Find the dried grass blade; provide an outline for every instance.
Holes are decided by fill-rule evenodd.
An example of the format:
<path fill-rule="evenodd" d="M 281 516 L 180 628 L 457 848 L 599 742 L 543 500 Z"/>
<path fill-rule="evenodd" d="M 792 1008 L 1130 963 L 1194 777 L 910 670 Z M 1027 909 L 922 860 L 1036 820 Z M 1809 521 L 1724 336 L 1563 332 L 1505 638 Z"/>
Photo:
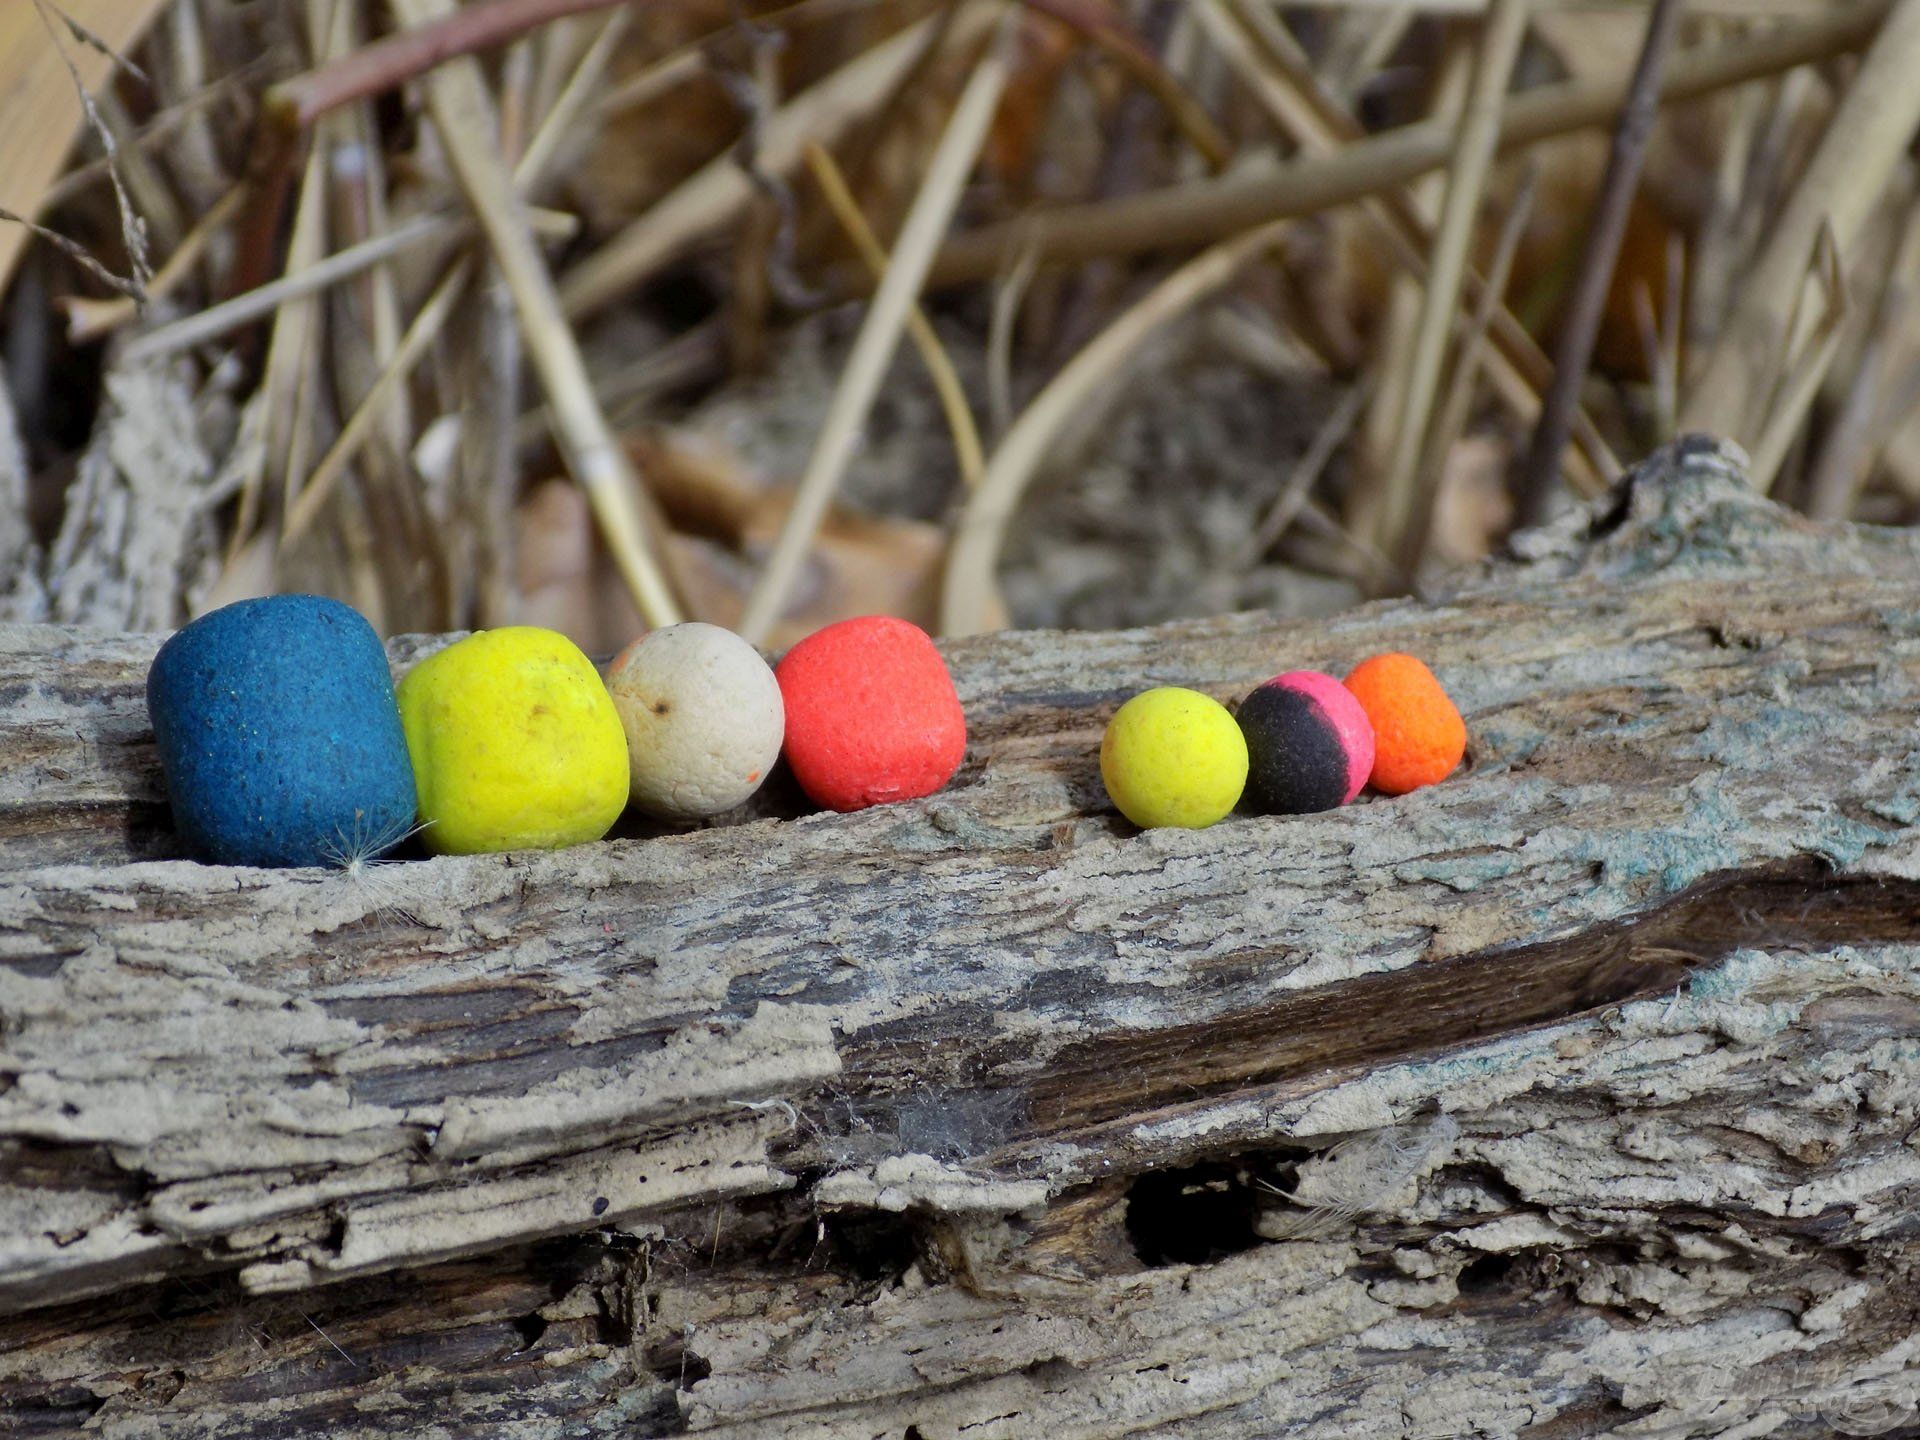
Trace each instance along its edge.
<path fill-rule="evenodd" d="M 568 272 L 559 290 L 567 314 L 577 319 L 603 309 L 699 241 L 737 219 L 757 193 L 754 182 L 727 153 L 709 163 Z M 768 118 L 760 134 L 756 161 L 763 174 L 786 176 L 800 163 L 802 146 L 809 139 L 828 145 L 871 113 L 891 93 L 894 82 L 914 65 L 940 17 L 935 15 L 893 35 L 793 99 Z M 976 41 L 992 18 L 993 6 L 975 4 L 964 7 L 952 21 L 950 43 L 964 46 Z"/>
<path fill-rule="evenodd" d="M 1212 247 L 1171 274 L 1116 319 L 1069 362 L 1027 406 L 990 457 L 985 475 L 959 516 L 942 590 L 940 629 L 946 635 L 975 634 L 986 628 L 995 591 L 994 574 L 1000 548 L 1021 498 L 1060 429 L 1104 386 L 1112 382 L 1160 329 L 1224 287 L 1245 262 L 1273 243 L 1288 222 L 1280 221 Z"/>
<path fill-rule="evenodd" d="M 1840 254 L 1845 257 L 1920 124 L 1920 0 L 1899 0 L 1881 27 L 1756 263 L 1746 273 L 1736 311 L 1722 332 L 1681 412 L 1680 428 L 1710 432 L 1749 442 L 1761 427 L 1778 425 L 1782 416 L 1763 417 L 1755 407 L 1770 393 L 1790 351 L 1799 349 L 1792 319 L 1799 302 L 1822 227 L 1829 227 Z"/>
<path fill-rule="evenodd" d="M 917 303 L 908 311 L 907 328 L 935 389 L 952 436 L 959 475 L 968 490 L 976 487 L 985 462 L 980 436 L 959 376 L 935 329 Z M 866 220 L 845 179 L 829 153 L 815 142 L 809 142 L 804 159 L 839 223 L 877 283 L 884 278 L 889 258 Z"/>
<path fill-rule="evenodd" d="M 1205 245 L 1275 219 L 1312 213 L 1397 187 L 1447 164 L 1455 137 L 1447 126 L 1424 121 L 1360 141 L 1326 157 L 1309 157 L 1276 169 L 1237 168 L 1222 176 L 1094 204 L 1062 206 L 975 230 L 948 243 L 935 264 L 929 283 L 943 285 L 991 277 L 1010 253 L 1031 239 L 1046 260 L 1071 261 Z M 1858 0 L 1827 15 L 1751 38 L 1700 46 L 1678 55 L 1668 68 L 1661 91 L 1663 103 L 1694 98 L 1857 48 L 1871 38 L 1893 0 Z M 1625 94 L 1621 83 L 1575 81 L 1536 88 L 1509 99 L 1501 115 L 1500 144 L 1510 149 L 1611 122 Z"/>
<path fill-rule="evenodd" d="M 762 641 L 782 615 L 790 589 L 848 461 L 941 238 L 947 228 L 997 108 L 1008 73 L 1011 11 L 993 42 L 976 65 L 926 169 L 922 184 L 903 224 L 892 257 L 861 328 L 781 532 L 743 613 L 739 631 L 750 641 Z"/>
<path fill-rule="evenodd" d="M 530 356 L 552 411 L 556 436 L 571 472 L 583 487 L 615 561 L 642 617 L 653 627 L 676 622 L 681 612 L 652 546 L 653 535 L 638 475 L 597 403 L 577 340 L 564 318 L 554 284 L 522 212 L 512 179 L 493 147 L 490 108 L 477 62 L 463 58 L 441 67 L 425 81 L 428 108 L 515 303 Z M 413 25 L 447 15 L 453 0 L 391 0 L 397 14 Z"/>
<path fill-rule="evenodd" d="M 1452 332 L 1474 226 L 1498 141 L 1502 105 L 1528 24 L 1528 0 L 1493 0 L 1481 41 L 1452 163 L 1441 218 L 1429 264 L 1408 387 L 1387 474 L 1380 534 L 1383 549 L 1397 551 L 1414 512 L 1413 490 L 1446 351 Z"/>

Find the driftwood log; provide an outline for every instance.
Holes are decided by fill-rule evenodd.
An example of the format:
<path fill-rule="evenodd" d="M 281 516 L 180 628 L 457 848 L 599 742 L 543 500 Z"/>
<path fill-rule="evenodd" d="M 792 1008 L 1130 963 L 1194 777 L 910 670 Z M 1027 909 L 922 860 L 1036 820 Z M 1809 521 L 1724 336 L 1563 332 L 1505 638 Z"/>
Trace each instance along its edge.
<path fill-rule="evenodd" d="M 1910 1433 L 1920 1398 L 1920 737 L 1920 535 L 1804 523 L 1748 493 L 1736 453 L 1697 439 L 1654 457 L 1594 511 L 1569 517 L 1443 599 L 1376 605 L 1316 624 L 1243 616 L 1120 634 L 1002 634 L 948 648 L 973 728 L 968 765 L 940 797 L 852 816 L 810 815 L 783 798 L 743 823 L 538 854 L 405 861 L 359 873 L 222 869 L 171 857 L 141 693 L 155 638 L 0 630 L 0 1433 L 136 1436 L 700 1435 L 972 1440 L 1125 1436 L 1727 1436 Z M 1441 788 L 1304 818 L 1235 817 L 1207 832 L 1134 833 L 1105 804 L 1094 756 L 1105 717 L 1134 688 L 1180 682 L 1230 698 L 1281 667 L 1334 669 L 1388 647 L 1429 656 L 1470 718 L 1470 766 Z"/>

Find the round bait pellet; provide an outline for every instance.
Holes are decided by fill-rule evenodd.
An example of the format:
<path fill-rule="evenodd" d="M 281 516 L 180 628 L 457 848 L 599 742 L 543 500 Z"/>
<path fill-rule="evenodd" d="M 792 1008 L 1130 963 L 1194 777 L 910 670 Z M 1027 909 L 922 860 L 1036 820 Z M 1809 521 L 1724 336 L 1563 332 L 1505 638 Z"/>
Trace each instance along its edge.
<path fill-rule="evenodd" d="M 1372 726 L 1357 699 L 1336 678 L 1313 671 L 1292 671 L 1265 682 L 1250 693 L 1235 713 L 1250 756 L 1247 796 L 1256 808 L 1271 814 L 1302 814 L 1328 810 L 1351 802 L 1366 784 L 1374 764 L 1375 744 Z"/>
<path fill-rule="evenodd" d="M 966 739 L 965 715 L 944 661 L 926 633 L 913 623 L 891 617 L 867 616 L 830 624 L 793 646 L 775 668 L 786 716 L 785 754 L 798 782 L 815 803 L 841 813 L 929 795 L 944 787 L 964 758 Z"/>
<path fill-rule="evenodd" d="M 148 673 L 147 702 L 177 831 L 193 854 L 218 863 L 266 866 L 342 865 L 385 852 L 408 833 L 414 818 L 414 785 L 384 649 L 368 621 L 343 603 L 314 595 L 284 595 L 236 602 L 193 621 L 163 644 Z"/>
<path fill-rule="evenodd" d="M 628 801 L 629 773 L 625 736 L 611 697 L 590 660 L 564 635 L 535 627 L 509 627 L 474 634 L 419 662 L 401 681 L 396 693 L 417 783 L 423 843 L 437 854 L 467 854 L 520 849 L 553 849 L 601 838 Z"/>
<path fill-rule="evenodd" d="M 1179 687 L 1160 687 L 1136 695 L 1119 708 L 1107 726 L 1101 748 L 1101 772 L 1107 791 L 1124 817 L 1141 827 L 1205 828 L 1227 816 L 1239 800 L 1248 777 L 1249 753 L 1239 725 L 1225 707 L 1205 694 Z"/>
<path fill-rule="evenodd" d="M 666 820 L 695 820 L 734 808 L 755 794 L 778 757 L 784 736 L 784 708 L 779 685 L 762 656 L 740 636 L 715 625 L 690 621 L 653 631 L 628 646 L 610 666 L 606 683 L 625 731 L 630 767 L 630 803 L 649 815 Z"/>
<path fill-rule="evenodd" d="M 1365 660 L 1347 676 L 1345 684 L 1367 714 L 1375 734 L 1375 756 L 1370 783 L 1385 794 L 1398 795 L 1444 780 L 1464 758 L 1467 735 L 1463 717 L 1429 668 L 1413 656 L 1391 651 Z"/>

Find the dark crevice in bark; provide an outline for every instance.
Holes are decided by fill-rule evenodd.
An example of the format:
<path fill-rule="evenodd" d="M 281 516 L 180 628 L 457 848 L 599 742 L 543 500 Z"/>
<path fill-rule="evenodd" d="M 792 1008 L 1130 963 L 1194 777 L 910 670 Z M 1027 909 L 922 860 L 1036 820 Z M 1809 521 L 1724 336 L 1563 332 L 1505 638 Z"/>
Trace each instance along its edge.
<path fill-rule="evenodd" d="M 1671 991 L 1696 970 L 1711 968 L 1742 947 L 1785 948 L 1920 940 L 1920 883 L 1832 876 L 1823 862 L 1811 858 L 1770 868 L 1713 876 L 1646 910 L 1548 941 L 1453 956 L 1282 996 L 1266 1005 L 1188 1026 L 1109 1034 L 1056 1051 L 1008 1137 L 1009 1148 L 1038 1139 L 1059 1139 L 1112 1120 L 1135 1122 L 1165 1108 L 1189 1106 L 1213 1096 L 1435 1055 L 1505 1034 L 1557 1024 L 1589 1012 Z M 947 1103 L 965 1105 L 968 1092 L 947 1090 Z M 860 1057 L 884 1078 L 884 1057 Z M 981 1063 L 992 1074 L 991 1050 Z"/>
<path fill-rule="evenodd" d="M 1108 1148 L 1115 1126 L 1124 1129 L 1259 1087 L 1286 1094 L 1387 1064 L 1434 1058 L 1496 1037 L 1545 1027 L 1671 991 L 1745 947 L 1781 950 L 1920 940 L 1920 882 L 1833 875 L 1823 860 L 1810 858 L 1709 877 L 1646 909 L 1554 939 L 1456 955 L 1281 996 L 1267 1004 L 1200 1022 L 1139 1032 L 1117 1031 L 1055 1051 L 1036 1084 L 1025 1083 L 1032 1063 L 1025 1043 L 993 1042 L 994 1014 L 950 1009 L 943 1021 L 969 1031 L 906 1048 L 887 1036 L 860 1035 L 844 1048 L 846 1075 L 800 1109 L 801 1125 L 775 1156 L 808 1180 L 871 1155 L 915 1152 L 1019 1174 L 1036 1144 L 1061 1141 Z M 1204 1158 L 1204 1146 L 1185 1156 L 1162 1149 L 1161 1161 Z M 1235 1153 L 1240 1147 L 1228 1137 L 1214 1153 Z"/>

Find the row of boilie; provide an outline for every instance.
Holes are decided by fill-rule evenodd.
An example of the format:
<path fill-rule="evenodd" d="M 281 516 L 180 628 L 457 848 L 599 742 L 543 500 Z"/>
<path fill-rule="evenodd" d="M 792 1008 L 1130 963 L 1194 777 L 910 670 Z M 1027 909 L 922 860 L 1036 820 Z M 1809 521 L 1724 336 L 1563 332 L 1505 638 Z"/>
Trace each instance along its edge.
<path fill-rule="evenodd" d="M 1242 805 L 1269 814 L 1308 814 L 1352 802 L 1368 784 L 1384 794 L 1401 794 L 1446 779 L 1464 758 L 1467 731 L 1459 711 L 1426 664 L 1411 656 L 1390 652 L 1365 660 L 1342 681 L 1315 671 L 1291 671 L 1259 685 L 1232 712 L 1210 696 L 1182 687 L 1160 687 L 1136 695 L 1119 708 L 1106 729 L 1101 751 L 1102 778 L 1121 814 L 1141 827 L 1205 828 Z"/>
<path fill-rule="evenodd" d="M 965 754 L 965 717 L 944 663 L 926 633 L 904 621 L 874 616 L 831 624 L 800 642 L 773 668 L 740 636 L 697 622 L 654 630 L 627 648 L 602 675 L 574 644 L 554 631 L 521 626 L 478 632 L 424 658 L 393 686 L 384 649 L 368 623 L 348 606 L 316 596 L 278 596 L 232 604 L 198 619 L 163 644 L 148 674 L 147 700 L 178 832 L 195 854 L 224 864 L 348 865 L 384 853 L 417 828 L 428 851 L 459 854 L 574 845 L 601 838 L 629 805 L 657 819 L 693 822 L 751 799 L 781 755 L 813 802 L 840 812 L 931 793 L 945 785 Z"/>

